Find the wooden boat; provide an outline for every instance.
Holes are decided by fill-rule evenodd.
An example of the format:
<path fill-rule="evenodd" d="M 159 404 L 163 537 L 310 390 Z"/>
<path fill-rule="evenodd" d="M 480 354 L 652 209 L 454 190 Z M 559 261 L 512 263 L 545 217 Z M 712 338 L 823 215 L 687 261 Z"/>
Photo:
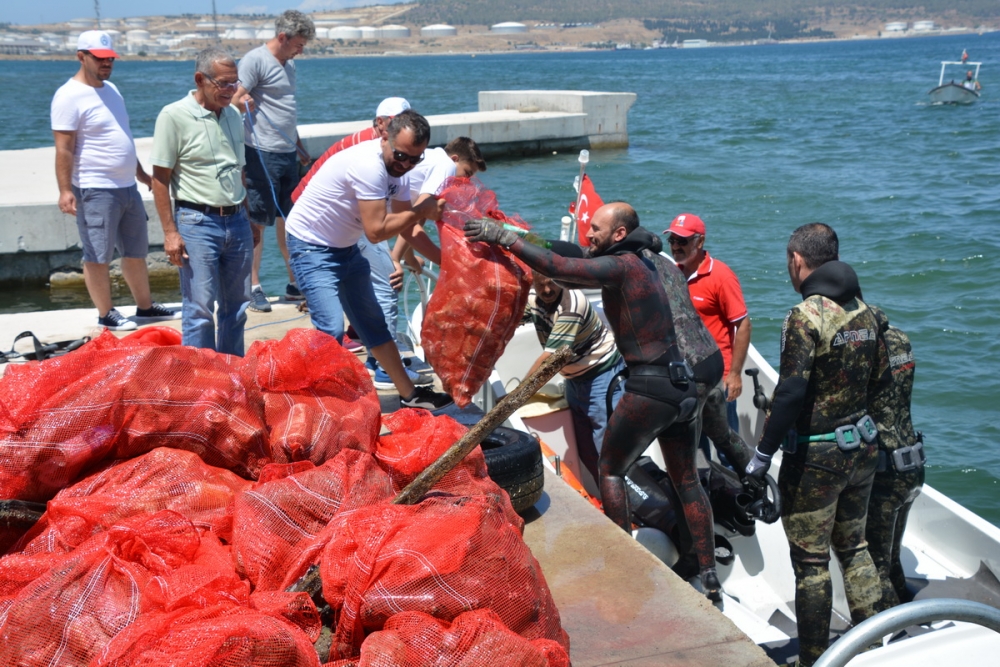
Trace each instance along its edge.
<path fill-rule="evenodd" d="M 965 105 L 974 103 L 980 96 L 978 85 L 980 62 L 942 61 L 942 65 L 938 85 L 928 92 L 932 104 L 961 104 Z M 945 83 L 946 72 L 950 66 L 954 69 L 955 65 L 966 71 L 974 71 L 966 68 L 975 68 L 972 81 L 973 85 L 961 79 L 957 81 L 953 78 Z"/>

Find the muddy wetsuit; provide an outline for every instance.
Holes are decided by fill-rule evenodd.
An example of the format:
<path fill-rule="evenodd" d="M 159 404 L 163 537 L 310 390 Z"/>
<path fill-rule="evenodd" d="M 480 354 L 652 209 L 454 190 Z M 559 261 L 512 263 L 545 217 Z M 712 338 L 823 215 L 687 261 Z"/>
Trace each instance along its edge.
<path fill-rule="evenodd" d="M 782 517 L 796 580 L 795 606 L 800 650 L 800 665 L 812 665 L 827 648 L 832 605 L 832 588 L 829 567 L 831 545 L 844 573 L 845 590 L 853 622 L 857 623 L 880 611 L 881 586 L 864 537 L 869 494 L 877 463 L 876 442 L 867 443 L 855 433 L 845 439 L 853 449 L 845 450 L 832 438 L 836 428 L 857 424 L 868 411 L 869 402 L 883 382 L 889 382 L 887 357 L 873 312 L 858 298 L 858 278 L 850 266 L 836 260 L 820 266 L 801 283 L 803 302 L 790 310 L 783 325 L 779 377 L 758 449 L 765 454 L 773 454 L 794 426 L 797 451 L 784 453 L 778 481 L 784 504 Z"/>
<path fill-rule="evenodd" d="M 905 576 L 900 561 L 901 542 L 911 506 L 921 490 L 925 475 L 922 437 L 915 433 L 911 419 L 911 399 L 915 366 L 910 342 L 906 334 L 887 323 L 882 335 L 887 347 L 893 383 L 877 396 L 872 405 L 872 415 L 878 426 L 879 461 L 869 502 L 866 535 L 870 553 L 881 577 L 884 606 L 889 607 L 910 600 L 911 596 L 906 589 Z"/>
<path fill-rule="evenodd" d="M 741 477 L 754 452 L 730 426 L 728 421 L 725 388 L 722 382 L 723 362 L 721 351 L 696 310 L 691 299 L 686 278 L 674 262 L 660 254 L 654 243 L 654 247 L 644 251 L 642 255 L 654 262 L 672 310 L 675 329 L 680 347 L 690 365 L 694 368 L 717 353 L 720 366 L 717 380 L 697 378 L 699 404 L 704 406 L 701 412 L 701 429 L 734 466 Z"/>
<path fill-rule="evenodd" d="M 695 381 L 675 384 L 669 378 L 668 363 L 683 362 L 670 305 L 653 262 L 643 257 L 641 252 L 650 246 L 652 234 L 640 227 L 598 256 L 581 259 L 560 256 L 519 239 L 509 249 L 534 270 L 570 287 L 601 287 L 605 315 L 630 373 L 625 385 L 625 392 L 609 420 L 599 461 L 601 495 L 606 515 L 626 531 L 631 531 L 631 516 L 624 479 L 627 471 L 655 437 L 660 444 L 670 477 L 679 495 L 701 569 L 715 567 L 712 511 L 708 497 L 699 481 L 696 466 L 698 396 Z M 692 368 L 695 376 L 721 377 L 721 354 L 717 361 L 718 371 L 713 370 L 712 357 Z"/>

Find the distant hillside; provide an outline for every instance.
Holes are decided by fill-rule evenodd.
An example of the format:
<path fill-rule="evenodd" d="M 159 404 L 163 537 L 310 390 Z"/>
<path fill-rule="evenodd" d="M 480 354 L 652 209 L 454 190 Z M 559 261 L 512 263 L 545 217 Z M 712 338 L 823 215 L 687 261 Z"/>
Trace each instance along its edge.
<path fill-rule="evenodd" d="M 541 0 L 426 0 L 407 13 L 407 20 L 420 24 L 445 23 L 456 25 L 489 25 L 506 21 L 527 21 L 551 23 L 599 23 L 619 19 L 638 19 L 644 21 L 648 29 L 661 30 L 666 38 L 682 38 L 745 39 L 771 36 L 776 39 L 810 36 L 832 36 L 818 27 L 830 23 L 862 24 L 895 20 L 917 20 L 938 17 L 952 17 L 958 20 L 967 20 L 971 27 L 981 22 L 1000 18 L 1000 4 L 995 0 L 923 0 L 916 7 L 901 0 L 867 0 L 864 5 L 820 0 Z"/>

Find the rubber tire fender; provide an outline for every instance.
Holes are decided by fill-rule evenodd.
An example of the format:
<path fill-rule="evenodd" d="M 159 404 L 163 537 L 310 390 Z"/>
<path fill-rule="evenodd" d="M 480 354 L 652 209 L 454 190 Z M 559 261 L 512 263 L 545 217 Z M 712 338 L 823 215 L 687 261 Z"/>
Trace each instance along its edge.
<path fill-rule="evenodd" d="M 544 482 L 544 470 L 540 443 L 528 433 L 507 427 L 498 427 L 482 441 L 481 446 L 486 462 L 488 474 L 494 482 L 508 493 L 515 512 L 522 513 L 535 505 L 542 498 Z"/>

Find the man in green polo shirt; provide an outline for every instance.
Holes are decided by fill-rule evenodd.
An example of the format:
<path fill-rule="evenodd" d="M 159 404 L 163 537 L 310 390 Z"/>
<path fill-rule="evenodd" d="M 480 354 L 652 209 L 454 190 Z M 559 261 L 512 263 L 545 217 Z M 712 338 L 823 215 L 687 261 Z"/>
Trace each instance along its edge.
<path fill-rule="evenodd" d="M 241 115 L 229 105 L 239 85 L 235 61 L 226 51 L 213 46 L 199 52 L 194 80 L 197 87 L 182 99 L 163 107 L 156 121 L 152 154 L 154 199 L 164 232 L 164 248 L 171 262 L 179 267 L 183 300 L 182 317 L 183 344 L 242 356 L 244 349 L 243 335 L 250 295 L 250 273 L 257 232 L 252 230 L 243 204 L 246 196 L 243 179 L 245 156 Z M 213 315 L 218 306 L 218 332 Z"/>

